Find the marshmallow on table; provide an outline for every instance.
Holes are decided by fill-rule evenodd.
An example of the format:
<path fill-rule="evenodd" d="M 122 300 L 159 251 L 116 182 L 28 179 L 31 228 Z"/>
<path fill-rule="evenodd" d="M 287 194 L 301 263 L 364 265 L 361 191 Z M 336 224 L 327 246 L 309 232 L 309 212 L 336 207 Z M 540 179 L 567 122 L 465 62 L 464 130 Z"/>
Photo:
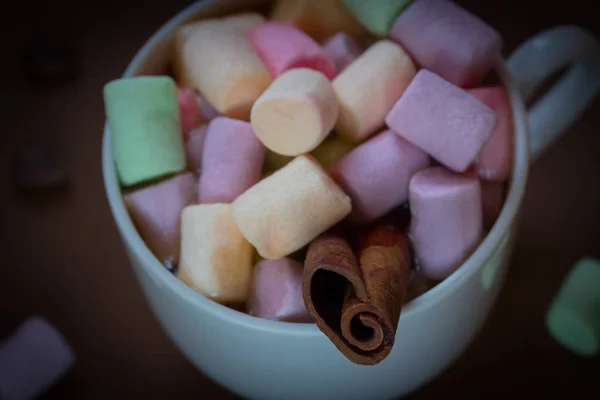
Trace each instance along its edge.
<path fill-rule="evenodd" d="M 172 78 L 165 76 L 144 76 L 114 80 L 105 85 L 103 90 L 106 115 L 111 134 L 111 139 L 117 175 L 122 185 L 129 186 L 181 171 L 185 168 L 186 163 L 177 96 L 177 88 Z"/>
<path fill-rule="evenodd" d="M 401 13 L 413 0 L 343 0 L 344 4 L 363 25 L 370 31 L 376 34 L 383 36 L 387 35 L 393 24 L 396 19 Z"/>
<path fill-rule="evenodd" d="M 252 288 L 247 304 L 249 314 L 259 318 L 289 322 L 313 322 L 305 306 L 302 292 L 303 264 L 288 258 L 283 258 L 278 260 L 263 260 L 257 263 L 254 268 Z"/>
<path fill-rule="evenodd" d="M 508 95 L 505 88 L 501 86 L 494 86 L 492 87 L 484 87 L 468 90 L 467 92 L 492 109 L 495 113 L 497 117 L 497 126 L 475 160 L 475 168 L 480 178 L 492 181 L 506 181 L 509 177 L 511 172 L 512 162 L 513 129 L 512 112 Z"/>
<path fill-rule="evenodd" d="M 442 164 L 457 172 L 464 172 L 469 166 L 486 143 L 497 124 L 495 113 L 488 107 L 463 90 L 428 70 L 421 69 L 385 119 L 388 127 L 429 154 Z"/>
<path fill-rule="evenodd" d="M 336 75 L 338 74 L 361 55 L 364 50 L 358 41 L 344 32 L 340 32 L 333 36 L 328 40 L 325 43 L 323 47 L 324 50 L 334 62 Z"/>
<path fill-rule="evenodd" d="M 190 88 L 177 88 L 177 96 L 179 107 L 182 133 L 186 135 L 193 129 L 206 122 L 198 103 L 196 95 Z"/>
<path fill-rule="evenodd" d="M 38 316 L 33 316 L 24 321 L 9 337 L 0 343 L 0 399 L 5 400 L 31 400 L 35 399 L 65 376 L 75 361 L 75 356 L 62 334 L 46 320 Z"/>
<path fill-rule="evenodd" d="M 483 221 L 484 229 L 489 230 L 492 228 L 502 209 L 504 200 L 504 183 L 496 182 L 480 181 L 481 188 Z"/>
<path fill-rule="evenodd" d="M 310 68 L 321 72 L 331 80 L 335 75 L 335 64 L 321 46 L 305 33 L 290 23 L 275 21 L 268 21 L 253 28 L 245 34 L 253 45 L 266 67 L 274 79 L 292 68 Z"/>
<path fill-rule="evenodd" d="M 250 123 L 225 117 L 217 117 L 208 125 L 204 140 L 201 171 L 198 188 L 198 203 L 230 203 L 238 196 L 257 182 L 260 178 L 264 159 L 265 149 L 252 130 Z"/>
<path fill-rule="evenodd" d="M 196 180 L 193 174 L 188 172 L 150 186 L 139 189 L 125 196 L 125 201 L 131 217 L 145 242 L 159 260 L 163 263 L 170 262 L 176 264 L 179 258 L 180 236 L 180 213 L 184 207 L 196 202 Z"/>
<path fill-rule="evenodd" d="M 457 86 L 463 87 L 477 84 L 482 78 L 496 63 L 500 58 L 503 42 L 499 33 L 479 18 L 471 14 L 452 1 L 444 0 L 416 0 L 398 17 L 389 34 L 390 38 L 399 42 L 411 55 L 417 64 L 436 73 Z"/>
<path fill-rule="evenodd" d="M 350 218 L 353 222 L 362 223 L 371 221 L 385 214 L 408 200 L 408 193 L 409 181 L 414 173 L 429 166 L 429 159 L 428 155 L 391 131 L 387 130 L 373 137 L 360 145 L 339 161 L 330 171 L 332 177 L 352 199 L 352 212 Z"/>
<path fill-rule="evenodd" d="M 572 267 L 552 301 L 546 315 L 546 327 L 553 338 L 563 346 L 578 355 L 584 357 L 590 357 L 596 355 L 600 349 L 600 260 L 590 257 L 583 257 Z"/>
<path fill-rule="evenodd" d="M 273 20 L 291 22 L 300 29 L 318 41 L 323 41 L 338 32 L 344 32 L 350 35 L 358 37 L 365 34 L 365 29 L 360 23 L 343 5 L 339 0 L 278 0 L 272 9 L 269 18 Z"/>
<path fill-rule="evenodd" d="M 327 170 L 354 149 L 356 145 L 334 134 L 328 136 L 318 147 L 311 152 L 311 154 L 319 163 L 323 168 Z"/>
<path fill-rule="evenodd" d="M 232 217 L 244 236 L 257 250 L 260 255 L 266 259 L 276 260 L 295 252 L 348 215 L 351 210 L 351 199 L 343 192 L 311 156 L 303 155 L 297 157 L 281 169 L 262 180 L 238 197 L 232 204 Z"/>
<path fill-rule="evenodd" d="M 348 66 L 334 79 L 333 84 L 340 105 L 339 116 L 336 126 L 336 132 L 341 136 L 353 142 L 361 142 L 384 127 L 384 121 L 387 114 L 406 89 L 415 75 L 416 69 L 411 59 L 400 46 L 388 40 L 381 40 L 370 46 L 364 53 Z"/>
<path fill-rule="evenodd" d="M 257 100 L 252 108 L 251 115 L 251 123 L 255 133 L 262 143 L 271 150 L 283 155 L 294 156 L 312 151 L 321 143 L 332 130 L 338 115 L 338 103 L 330 81 L 320 72 L 306 68 L 296 68 L 288 71 L 279 76 Z"/>
<path fill-rule="evenodd" d="M 481 191 L 479 181 L 476 177 L 456 174 L 440 166 L 428 168 L 418 172 L 410 179 L 409 190 L 409 201 L 411 209 L 411 225 L 410 230 L 416 257 L 420 266 L 420 273 L 424 276 L 431 279 L 444 279 L 457 269 L 468 257 L 480 243 L 483 233 L 481 202 Z"/>
<path fill-rule="evenodd" d="M 271 83 L 271 76 L 251 44 L 245 36 L 244 31 L 235 25 L 219 19 L 212 19 L 193 23 L 183 27 L 177 32 L 175 40 L 175 57 L 174 68 L 177 79 L 182 86 L 190 87 L 199 91 L 204 97 L 219 113 L 229 117 L 247 120 L 253 103 Z"/>
<path fill-rule="evenodd" d="M 202 126 L 195 128 L 189 132 L 186 143 L 186 155 L 188 168 L 192 171 L 198 175 L 200 175 L 202 167 L 202 159 L 203 149 L 207 125 L 202 125 Z"/>
<path fill-rule="evenodd" d="M 178 278 L 187 285 L 198 292 L 213 300 L 223 304 L 237 303 L 246 301 L 250 290 L 252 261 L 252 246 L 244 239 L 231 217 L 230 204 L 208 204 L 191 205 L 183 209 L 181 216 L 181 253 Z"/>

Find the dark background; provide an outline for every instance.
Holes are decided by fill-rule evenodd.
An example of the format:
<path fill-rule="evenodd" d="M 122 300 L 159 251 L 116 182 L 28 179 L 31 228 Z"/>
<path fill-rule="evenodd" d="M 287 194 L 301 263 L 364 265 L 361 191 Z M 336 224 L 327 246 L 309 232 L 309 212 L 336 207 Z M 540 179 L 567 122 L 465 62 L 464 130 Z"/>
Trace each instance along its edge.
<path fill-rule="evenodd" d="M 101 176 L 100 150 L 104 113 L 101 92 L 103 84 L 120 76 L 137 50 L 157 28 L 191 2 L 182 0 L 146 1 L 107 1 L 97 2 L 10 2 L 1 13 L 0 178 L 1 195 L 0 220 L 2 266 L 0 270 L 0 339 L 6 336 L 28 315 L 39 312 L 62 331 L 78 356 L 76 365 L 64 380 L 44 395 L 43 399 L 152 399 L 235 398 L 203 377 L 174 347 L 151 314 L 127 261 L 105 198 Z M 578 398 L 600 396 L 600 358 L 580 359 L 555 343 L 544 330 L 544 312 L 571 265 L 585 254 L 600 257 L 600 99 L 596 100 L 581 119 L 532 167 L 515 252 L 504 291 L 485 326 L 470 349 L 444 374 L 411 396 L 411 400 L 455 396 L 462 398 L 503 398 L 526 395 Z M 509 0 L 459 1 L 498 29 L 506 39 L 505 56 L 532 34 L 558 24 L 578 24 L 600 35 L 598 13 L 590 11 L 592 2 L 580 0 L 558 3 Z M 68 190 L 26 199 L 12 191 L 10 162 L 17 151 L 28 142 L 45 144 L 56 152 L 67 169 L 71 184 Z M 37 38 L 67 45 L 74 49 L 81 69 L 78 79 L 67 85 L 46 88 L 26 82 L 19 61 L 25 45 Z"/>

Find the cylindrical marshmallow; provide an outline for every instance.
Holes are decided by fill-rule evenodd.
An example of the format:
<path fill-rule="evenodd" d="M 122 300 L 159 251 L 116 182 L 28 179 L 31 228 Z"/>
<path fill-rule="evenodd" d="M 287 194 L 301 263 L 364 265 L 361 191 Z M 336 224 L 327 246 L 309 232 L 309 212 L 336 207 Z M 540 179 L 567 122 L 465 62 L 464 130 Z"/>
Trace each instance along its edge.
<path fill-rule="evenodd" d="M 412 178 L 409 185 L 409 199 L 411 210 L 411 236 L 415 250 L 415 254 L 420 266 L 420 273 L 431 279 L 444 279 L 456 270 L 466 260 L 479 244 L 482 238 L 483 232 L 481 202 L 481 191 L 479 181 L 476 177 L 455 174 L 443 167 L 439 166 L 425 169 L 415 174 Z"/>
<path fill-rule="evenodd" d="M 188 168 L 192 171 L 197 175 L 201 175 L 202 163 L 202 158 L 204 142 L 207 126 L 208 125 L 203 125 L 190 131 L 187 138 L 186 145 L 186 152 L 187 164 Z"/>
<path fill-rule="evenodd" d="M 494 182 L 480 181 L 481 188 L 483 221 L 484 229 L 489 230 L 493 227 L 502 209 L 504 200 L 504 184 L 499 182 Z"/>
<path fill-rule="evenodd" d="M 262 257 L 273 260 L 284 257 L 300 249 L 312 240 L 347 216 L 351 210 L 351 199 L 343 192 L 311 156 L 303 155 L 297 157 L 284 167 L 265 178 L 238 197 L 232 204 L 232 217 L 244 236 L 257 250 Z"/>
<path fill-rule="evenodd" d="M 305 33 L 294 26 L 290 23 L 274 21 L 269 21 L 254 27 L 245 34 L 253 45 L 266 67 L 274 79 L 292 68 L 310 68 L 321 72 L 331 80 L 335 74 L 335 64 L 321 46 Z"/>
<path fill-rule="evenodd" d="M 198 188 L 198 203 L 230 203 L 259 180 L 264 159 L 265 149 L 261 142 L 257 139 L 250 124 L 244 121 L 223 117 L 218 117 L 209 124 L 206 133 L 203 149 L 201 173 Z"/>
<path fill-rule="evenodd" d="M 354 149 L 356 145 L 334 134 L 327 137 L 318 147 L 311 152 L 311 154 L 320 164 L 323 168 L 327 170 Z"/>
<path fill-rule="evenodd" d="M 340 104 L 339 117 L 336 124 L 336 132 L 351 141 L 359 143 L 383 128 L 385 117 L 403 93 L 415 75 L 416 69 L 411 59 L 400 46 L 388 40 L 381 40 L 372 45 L 359 57 L 339 74 L 333 81 L 333 86 Z"/>
<path fill-rule="evenodd" d="M 114 80 L 104 86 L 104 99 L 107 121 L 110 128 L 113 153 L 116 170 L 120 183 L 125 186 L 131 186 L 170 174 L 180 172 L 185 168 L 185 155 L 177 97 L 177 88 L 173 79 L 167 76 L 141 76 Z"/>
<path fill-rule="evenodd" d="M 498 123 L 494 111 L 463 90 L 428 70 L 421 69 L 385 119 L 388 127 L 409 141 L 422 149 L 451 170 L 463 173 L 470 165 L 487 141 Z"/>
<path fill-rule="evenodd" d="M 259 318 L 289 322 L 312 322 L 311 318 L 305 306 L 302 292 L 303 264 L 288 258 L 284 258 L 277 260 L 262 260 L 254 266 L 252 289 L 247 304 L 248 313 Z"/>
<path fill-rule="evenodd" d="M 366 30 L 361 24 L 346 8 L 339 0 L 278 0 L 270 12 L 269 19 L 280 21 L 287 21 L 292 23 L 316 40 L 321 42 L 338 32 L 343 32 L 358 37 L 365 34 Z"/>
<path fill-rule="evenodd" d="M 190 88 L 177 88 L 177 95 L 181 124 L 181 128 L 184 135 L 186 135 L 193 129 L 206 122 L 206 121 L 200 109 L 195 93 Z"/>
<path fill-rule="evenodd" d="M 312 151 L 321 143 L 332 130 L 338 115 L 338 103 L 330 81 L 320 72 L 305 68 L 299 68 L 290 70 L 279 76 L 257 100 L 251 110 L 251 123 L 255 133 L 262 143 L 269 149 L 282 155 L 295 156 Z"/>
<path fill-rule="evenodd" d="M 229 24 L 220 20 L 205 20 L 181 28 L 176 35 L 175 46 L 175 73 L 180 84 L 198 90 L 219 113 L 229 117 L 247 120 L 253 103 L 271 83 L 271 76 L 251 44 L 245 36 L 243 31 L 237 28 L 235 24 Z"/>
<path fill-rule="evenodd" d="M 232 219 L 229 204 L 201 204 L 185 207 L 181 214 L 181 253 L 178 278 L 187 285 L 198 292 L 213 300 L 223 304 L 237 303 L 246 301 L 250 290 L 252 259 L 252 247 L 243 237 Z"/>
<path fill-rule="evenodd" d="M 332 167 L 331 174 L 334 179 L 352 199 L 352 213 L 350 218 L 353 222 L 360 223 L 370 222 L 385 214 L 408 200 L 408 193 L 409 181 L 414 173 L 429 166 L 429 156 L 421 150 L 400 137 L 390 130 L 386 130 L 370 139 L 357 147 Z"/>
<path fill-rule="evenodd" d="M 0 399 L 5 400 L 32 400 L 36 398 L 43 392 L 61 379 L 72 366 L 75 360 L 75 356 L 62 335 L 46 320 L 37 316 L 33 316 L 24 321 L 11 336 L 0 343 Z"/>
<path fill-rule="evenodd" d="M 324 44 L 323 49 L 333 61 L 335 65 L 335 71 L 337 75 L 360 56 L 364 50 L 359 42 L 352 37 L 342 32 L 340 32 L 332 37 Z"/>
<path fill-rule="evenodd" d="M 477 156 L 474 163 L 476 171 L 481 178 L 485 180 L 502 182 L 507 180 L 511 174 L 512 164 L 513 126 L 511 106 L 507 91 L 504 87 L 500 86 L 474 88 L 466 92 L 476 98 L 495 112 L 497 119 L 497 124 L 495 129 Z"/>
<path fill-rule="evenodd" d="M 600 300 L 600 260 L 590 257 L 583 257 L 574 265 L 563 282 L 558 292 L 552 300 L 546 316 L 546 326 L 553 338 L 559 343 L 576 354 L 583 357 L 590 357 L 596 355 L 600 349 L 600 314 L 599 310 Z"/>
<path fill-rule="evenodd" d="M 499 61 L 502 44 L 502 39 L 499 33 L 479 18 L 471 14 L 452 1 L 444 0 L 416 0 L 404 12 L 400 14 L 389 33 L 390 38 L 399 42 L 413 57 L 417 64 L 436 73 L 457 86 L 463 87 L 475 84 Z"/>
<path fill-rule="evenodd" d="M 187 172 L 150 186 L 144 187 L 126 195 L 125 200 L 130 215 L 146 244 L 159 260 L 163 263 L 177 263 L 179 258 L 180 236 L 180 213 L 184 207 L 196 202 L 196 180 L 194 174 Z"/>

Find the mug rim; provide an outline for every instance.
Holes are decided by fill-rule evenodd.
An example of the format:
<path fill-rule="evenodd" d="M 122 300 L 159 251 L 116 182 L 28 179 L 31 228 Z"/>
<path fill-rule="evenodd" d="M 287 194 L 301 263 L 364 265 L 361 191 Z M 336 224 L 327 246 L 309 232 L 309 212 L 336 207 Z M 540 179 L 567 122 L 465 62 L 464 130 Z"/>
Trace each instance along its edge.
<path fill-rule="evenodd" d="M 181 300 L 189 303 L 194 307 L 214 317 L 229 323 L 264 332 L 282 333 L 304 335 L 321 333 L 315 323 L 294 323 L 268 320 L 252 316 L 220 304 L 191 289 L 165 268 L 148 247 L 138 232 L 126 208 L 113 161 L 110 132 L 107 121 L 105 121 L 102 143 L 102 172 L 106 195 L 113 217 L 121 237 L 129 253 L 133 253 L 144 270 L 156 282 L 177 294 Z M 400 319 L 405 320 L 443 301 L 453 289 L 469 278 L 484 266 L 504 237 L 509 233 L 516 218 L 523 198 L 527 182 L 529 167 L 529 133 L 527 112 L 519 89 L 512 78 L 503 58 L 499 58 L 495 69 L 509 96 L 513 119 L 513 162 L 508 194 L 499 216 L 491 229 L 477 248 L 456 271 L 425 293 L 405 304 L 402 308 Z M 123 74 L 122 78 L 135 76 L 155 50 L 180 26 L 202 11 L 210 8 L 216 4 L 218 0 L 206 0 L 186 7 L 160 27 L 137 52 Z M 133 260 L 129 257 L 130 265 Z"/>

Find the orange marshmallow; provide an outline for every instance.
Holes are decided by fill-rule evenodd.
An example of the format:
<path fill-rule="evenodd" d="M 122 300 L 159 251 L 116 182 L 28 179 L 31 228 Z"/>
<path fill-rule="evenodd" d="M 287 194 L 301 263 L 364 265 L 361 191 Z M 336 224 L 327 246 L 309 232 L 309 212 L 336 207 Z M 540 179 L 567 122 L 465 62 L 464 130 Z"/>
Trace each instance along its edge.
<path fill-rule="evenodd" d="M 260 255 L 266 259 L 275 260 L 286 256 L 302 248 L 312 240 L 347 216 L 351 210 L 351 200 L 311 156 L 303 155 L 297 157 L 281 169 L 260 181 L 237 198 L 232 204 L 231 209 L 233 219 L 243 235 L 257 250 Z"/>
<path fill-rule="evenodd" d="M 362 25 L 346 8 L 339 0 L 279 0 L 272 9 L 270 14 L 269 19 L 281 21 L 289 21 L 318 41 L 323 41 L 339 32 L 344 32 L 353 36 L 360 36 L 365 34 L 366 30 Z"/>
<path fill-rule="evenodd" d="M 251 107 L 255 101 L 271 83 L 271 76 L 255 51 L 251 43 L 246 39 L 243 29 L 239 28 L 241 22 L 227 24 L 227 20 L 211 19 L 190 24 L 181 28 L 176 35 L 175 44 L 175 52 L 174 71 L 180 85 L 193 88 L 199 91 L 210 104 L 222 115 L 239 119 L 248 120 Z"/>
<path fill-rule="evenodd" d="M 198 292 L 213 300 L 223 304 L 245 302 L 250 292 L 252 258 L 253 248 L 244 238 L 231 218 L 230 205 L 220 203 L 208 204 L 192 205 L 184 208 L 181 214 L 181 251 L 178 278 L 187 285 Z"/>
<path fill-rule="evenodd" d="M 259 139 L 266 147 L 275 152 L 283 155 L 292 156 L 298 155 L 312 151 L 323 141 L 332 130 L 338 115 L 338 103 L 331 83 L 323 73 L 307 68 L 298 68 L 287 71 L 278 77 L 257 100 L 251 110 L 251 122 L 253 130 Z"/>
<path fill-rule="evenodd" d="M 340 105 L 339 116 L 336 126 L 336 130 L 339 135 L 355 143 L 361 142 L 384 127 L 386 115 L 401 96 L 416 74 L 416 68 L 408 54 L 398 45 L 388 40 L 380 40 L 368 48 L 364 53 L 348 66 L 334 79 L 333 84 Z"/>

